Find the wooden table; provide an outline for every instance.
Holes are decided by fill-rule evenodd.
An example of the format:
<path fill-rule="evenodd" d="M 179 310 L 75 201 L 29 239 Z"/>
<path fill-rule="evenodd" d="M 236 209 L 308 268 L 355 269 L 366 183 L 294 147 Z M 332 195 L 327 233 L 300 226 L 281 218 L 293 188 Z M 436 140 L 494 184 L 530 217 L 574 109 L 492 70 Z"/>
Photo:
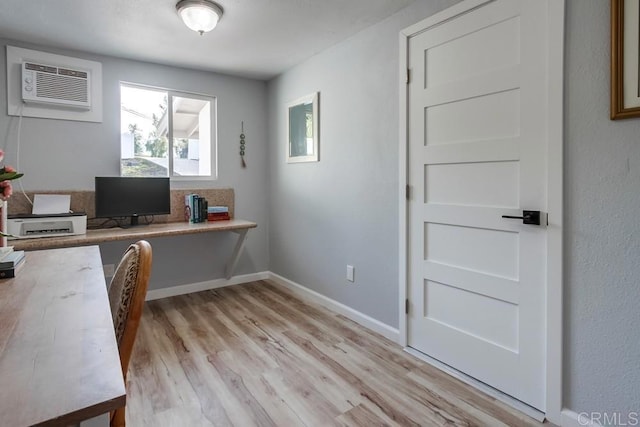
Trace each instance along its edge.
<path fill-rule="evenodd" d="M 14 279 L 0 280 L 0 424 L 13 427 L 37 425 L 66 426 L 124 406 L 126 397 L 99 250 L 96 246 L 27 252 L 25 264 Z"/>
<path fill-rule="evenodd" d="M 212 232 L 221 232 L 225 231 L 236 233 L 238 237 L 235 247 L 225 269 L 225 276 L 228 280 L 232 276 L 244 246 L 248 230 L 257 227 L 257 223 L 240 219 L 198 223 L 179 222 L 169 223 L 162 223 L 126 228 L 115 228 L 88 230 L 86 234 L 82 235 L 11 240 L 9 244 L 17 250 L 29 250 L 68 247 L 99 244 L 104 242 L 130 240 L 134 241 L 156 237 L 163 237 Z"/>

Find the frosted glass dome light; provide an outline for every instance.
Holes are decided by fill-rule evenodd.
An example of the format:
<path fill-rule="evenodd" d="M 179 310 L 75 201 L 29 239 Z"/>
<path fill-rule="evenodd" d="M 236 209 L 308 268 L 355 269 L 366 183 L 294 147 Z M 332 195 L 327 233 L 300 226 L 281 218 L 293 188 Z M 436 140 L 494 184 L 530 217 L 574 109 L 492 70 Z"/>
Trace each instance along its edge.
<path fill-rule="evenodd" d="M 186 26 L 192 30 L 200 33 L 201 35 L 214 29 L 222 15 L 223 12 L 220 6 L 208 0 L 181 0 L 176 5 L 176 9 Z"/>

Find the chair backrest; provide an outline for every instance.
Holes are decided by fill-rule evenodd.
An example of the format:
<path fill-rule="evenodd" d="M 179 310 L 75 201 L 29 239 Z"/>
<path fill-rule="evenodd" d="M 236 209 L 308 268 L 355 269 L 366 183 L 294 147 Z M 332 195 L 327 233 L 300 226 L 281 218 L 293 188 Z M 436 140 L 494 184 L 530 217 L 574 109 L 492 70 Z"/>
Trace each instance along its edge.
<path fill-rule="evenodd" d="M 152 251 L 151 246 L 147 241 L 141 240 L 129 246 L 116 269 L 108 290 L 108 294 L 116 337 L 118 345 L 123 375 L 126 381 L 129 361 L 142 314 L 152 263 Z"/>

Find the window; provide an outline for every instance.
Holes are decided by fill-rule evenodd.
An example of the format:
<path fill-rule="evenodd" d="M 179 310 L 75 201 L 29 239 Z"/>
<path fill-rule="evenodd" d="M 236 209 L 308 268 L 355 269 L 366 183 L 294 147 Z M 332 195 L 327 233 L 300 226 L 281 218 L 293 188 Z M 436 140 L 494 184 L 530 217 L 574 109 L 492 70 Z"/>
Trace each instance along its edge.
<path fill-rule="evenodd" d="M 203 177 L 216 178 L 216 159 L 215 98 L 205 96 L 127 84 L 121 84 L 121 176 L 138 176 Z"/>

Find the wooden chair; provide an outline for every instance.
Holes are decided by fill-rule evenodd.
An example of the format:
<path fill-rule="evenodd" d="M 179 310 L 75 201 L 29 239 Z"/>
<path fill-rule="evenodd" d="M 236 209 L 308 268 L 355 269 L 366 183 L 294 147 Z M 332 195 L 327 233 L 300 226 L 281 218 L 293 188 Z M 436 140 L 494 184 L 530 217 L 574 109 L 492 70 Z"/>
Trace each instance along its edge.
<path fill-rule="evenodd" d="M 126 379 L 129 362 L 142 313 L 152 264 L 152 247 L 147 241 L 141 240 L 129 246 L 117 267 L 108 289 L 108 294 L 116 337 L 118 345 L 123 376 L 126 385 Z M 125 406 L 114 411 L 110 415 L 110 427 L 125 427 Z"/>

